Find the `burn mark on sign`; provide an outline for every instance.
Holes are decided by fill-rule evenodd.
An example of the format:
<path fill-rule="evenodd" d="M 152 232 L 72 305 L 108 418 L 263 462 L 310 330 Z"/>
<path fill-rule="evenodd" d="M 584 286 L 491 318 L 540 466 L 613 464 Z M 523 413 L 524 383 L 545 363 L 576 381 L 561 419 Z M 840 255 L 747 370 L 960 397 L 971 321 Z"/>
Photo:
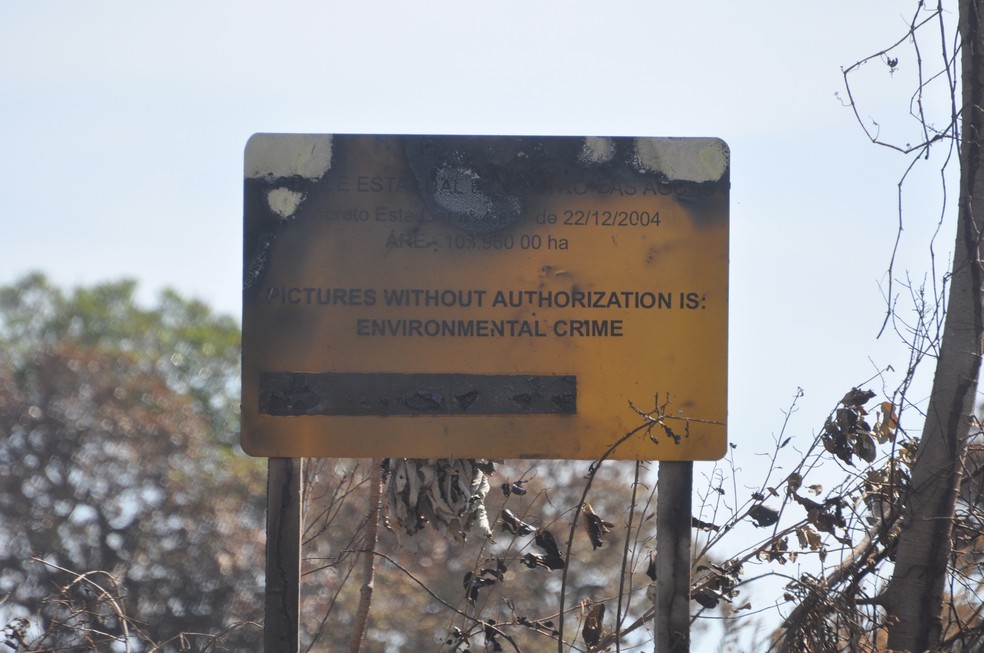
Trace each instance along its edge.
<path fill-rule="evenodd" d="M 323 416 L 500 415 L 577 414 L 577 383 L 574 375 L 484 375 L 462 374 L 332 373 L 271 372 L 261 374 L 259 386 L 259 405 L 261 414 L 273 416 Z"/>
<path fill-rule="evenodd" d="M 407 163 L 414 176 L 424 205 L 435 218 L 464 231 L 485 234 L 507 229 L 521 221 L 538 194 L 597 191 L 610 193 L 613 189 L 646 188 L 672 195 L 684 206 L 697 206 L 698 212 L 729 186 L 730 153 L 726 144 L 717 138 L 607 138 L 469 136 L 404 136 Z"/>
<path fill-rule="evenodd" d="M 577 153 L 582 144 L 579 138 L 562 138 L 482 136 L 419 136 L 405 139 L 407 162 L 417 181 L 423 202 L 435 216 L 453 226 L 472 233 L 491 233 L 511 227 L 523 218 L 531 193 L 553 187 L 558 179 L 563 179 L 567 168 L 576 164 Z"/>

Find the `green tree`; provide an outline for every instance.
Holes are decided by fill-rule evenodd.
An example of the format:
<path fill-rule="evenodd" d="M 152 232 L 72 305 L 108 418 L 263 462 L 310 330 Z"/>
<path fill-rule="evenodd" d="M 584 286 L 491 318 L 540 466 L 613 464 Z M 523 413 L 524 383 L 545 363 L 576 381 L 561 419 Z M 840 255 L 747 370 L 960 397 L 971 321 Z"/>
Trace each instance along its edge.
<path fill-rule="evenodd" d="M 37 273 L 0 290 L 0 590 L 8 613 L 37 614 L 40 600 L 52 589 L 71 580 L 64 570 L 105 570 L 124 588 L 129 613 L 149 639 L 159 643 L 183 631 L 210 633 L 234 623 L 260 618 L 258 595 L 262 595 L 263 467 L 237 452 L 239 329 L 234 319 L 214 315 L 205 305 L 165 291 L 155 307 L 143 308 L 136 302 L 134 282 L 108 283 L 63 293 Z M 229 637 L 248 640 L 256 634 L 243 630 Z M 49 606 L 42 619 L 63 618 Z M 113 636 L 123 636 L 119 624 L 106 626 Z"/>

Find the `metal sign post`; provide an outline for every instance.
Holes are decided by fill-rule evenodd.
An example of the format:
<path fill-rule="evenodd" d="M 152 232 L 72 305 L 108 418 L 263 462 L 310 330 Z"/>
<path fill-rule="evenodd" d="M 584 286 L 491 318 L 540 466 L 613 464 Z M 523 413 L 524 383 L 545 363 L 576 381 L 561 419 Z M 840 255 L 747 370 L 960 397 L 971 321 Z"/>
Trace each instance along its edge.
<path fill-rule="evenodd" d="M 302 506 L 303 470 L 303 458 L 270 458 L 268 462 L 268 492 L 264 647 L 265 653 L 297 653 L 299 649 L 301 538 L 303 525 Z"/>
<path fill-rule="evenodd" d="M 692 500 L 693 462 L 664 461 L 659 463 L 657 487 L 656 538 L 656 578 L 654 604 L 655 615 L 654 628 L 656 653 L 690 653 L 690 612 Z"/>

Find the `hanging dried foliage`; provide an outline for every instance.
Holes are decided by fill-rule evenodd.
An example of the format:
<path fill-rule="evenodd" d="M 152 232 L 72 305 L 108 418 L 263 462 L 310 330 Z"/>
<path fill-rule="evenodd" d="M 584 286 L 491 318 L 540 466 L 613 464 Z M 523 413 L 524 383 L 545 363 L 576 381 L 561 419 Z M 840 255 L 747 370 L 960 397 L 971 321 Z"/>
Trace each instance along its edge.
<path fill-rule="evenodd" d="M 386 478 L 386 502 L 389 527 L 399 535 L 412 535 L 423 529 L 428 523 L 439 532 L 460 541 L 465 539 L 473 525 L 484 536 L 491 537 L 491 528 L 485 506 L 485 499 L 491 487 L 484 469 L 492 470 L 489 462 L 464 459 L 424 459 L 390 458 L 384 461 L 384 468 L 388 470 Z"/>

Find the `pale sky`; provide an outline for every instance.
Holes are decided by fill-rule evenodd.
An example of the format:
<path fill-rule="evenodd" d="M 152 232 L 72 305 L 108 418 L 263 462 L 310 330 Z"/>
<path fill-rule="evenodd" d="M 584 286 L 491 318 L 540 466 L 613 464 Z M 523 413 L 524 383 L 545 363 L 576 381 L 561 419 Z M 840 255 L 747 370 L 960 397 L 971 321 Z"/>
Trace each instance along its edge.
<path fill-rule="evenodd" d="M 37 1 L 0 3 L 0 185 L 5 227 L 0 243 L 0 283 L 7 284 L 36 268 L 66 287 L 133 276 L 150 297 L 165 285 L 202 299 L 226 314 L 240 312 L 243 148 L 254 132 L 716 136 L 732 148 L 729 438 L 748 454 L 769 449 L 797 386 L 806 390 L 789 434 L 805 447 L 843 392 L 888 365 L 902 371 L 908 352 L 892 333 L 875 340 L 886 307 L 881 293 L 898 221 L 896 186 L 909 160 L 867 141 L 844 102 L 842 68 L 893 43 L 904 34 L 914 3 L 847 0 L 819 3 L 705 1 L 425 2 L 283 2 L 175 0 L 166 3 Z M 907 116 L 915 60 L 905 49 L 895 74 L 878 59 L 864 67 L 856 88 L 864 117 L 900 143 L 919 139 L 917 124 Z M 918 284 L 928 265 L 929 239 L 939 217 L 936 169 L 929 166 L 909 182 L 903 248 L 896 272 L 911 270 Z M 953 235 L 945 229 L 936 248 L 937 263 L 945 267 Z M 947 107 L 929 102 L 944 121 Z M 890 390 L 900 377 L 897 372 L 885 378 Z"/>

